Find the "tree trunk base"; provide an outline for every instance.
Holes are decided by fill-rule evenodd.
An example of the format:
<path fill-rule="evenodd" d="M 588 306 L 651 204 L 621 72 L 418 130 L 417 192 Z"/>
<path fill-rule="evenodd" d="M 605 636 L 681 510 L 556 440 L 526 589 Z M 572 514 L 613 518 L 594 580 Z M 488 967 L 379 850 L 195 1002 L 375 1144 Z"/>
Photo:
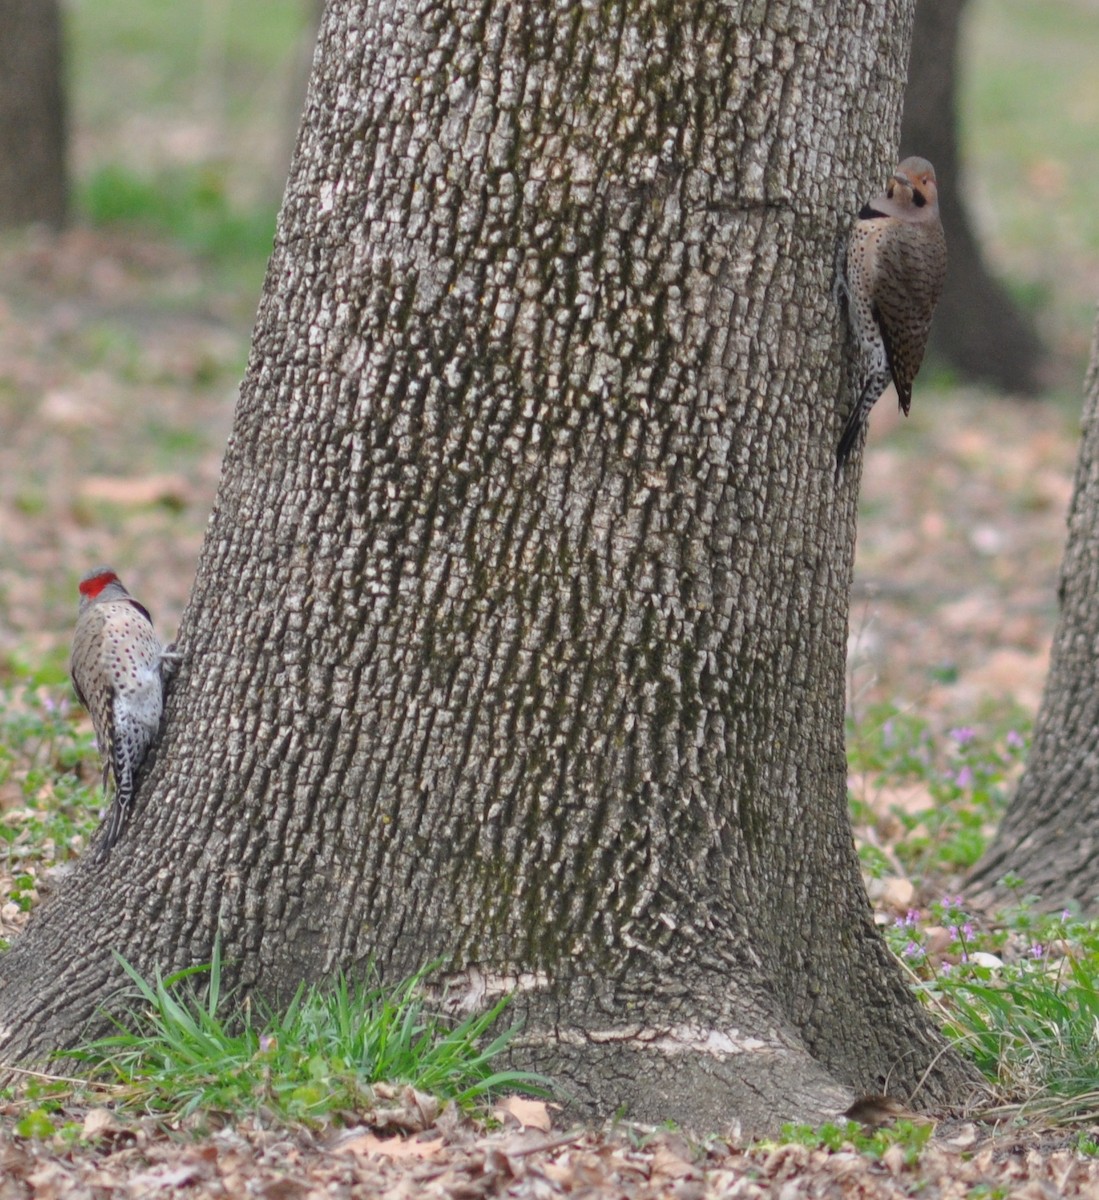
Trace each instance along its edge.
<path fill-rule="evenodd" d="M 648 1125 L 670 1121 L 693 1132 L 730 1132 L 749 1137 L 774 1134 L 783 1121 L 813 1124 L 839 1120 L 856 1097 L 803 1051 L 782 1043 L 769 1044 L 747 1036 L 735 1044 L 729 1032 L 699 1028 L 665 1029 L 638 1028 L 571 1033 L 552 1045 L 523 1045 L 533 1063 L 558 1081 L 562 1098 L 571 1114 L 588 1122 L 614 1114 Z M 714 1131 L 714 1113 L 727 1113 L 727 1127 Z"/>

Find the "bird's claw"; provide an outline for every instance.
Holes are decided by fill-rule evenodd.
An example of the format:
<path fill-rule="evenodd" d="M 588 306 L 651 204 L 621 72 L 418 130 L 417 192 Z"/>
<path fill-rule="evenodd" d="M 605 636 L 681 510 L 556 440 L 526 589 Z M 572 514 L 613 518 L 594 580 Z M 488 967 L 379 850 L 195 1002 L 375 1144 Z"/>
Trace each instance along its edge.
<path fill-rule="evenodd" d="M 176 673 L 183 660 L 183 654 L 177 648 L 177 643 L 173 642 L 168 644 L 161 650 L 159 657 L 162 673 L 165 677 L 170 677 Z"/>

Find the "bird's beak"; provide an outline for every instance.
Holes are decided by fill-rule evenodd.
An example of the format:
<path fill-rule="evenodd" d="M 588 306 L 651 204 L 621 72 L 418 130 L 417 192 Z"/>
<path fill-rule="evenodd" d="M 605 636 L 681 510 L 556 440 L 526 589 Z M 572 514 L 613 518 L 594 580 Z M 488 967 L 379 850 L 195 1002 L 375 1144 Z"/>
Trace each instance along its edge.
<path fill-rule="evenodd" d="M 894 182 L 905 187 L 911 187 L 911 181 L 905 176 L 894 174 L 892 178 Z"/>

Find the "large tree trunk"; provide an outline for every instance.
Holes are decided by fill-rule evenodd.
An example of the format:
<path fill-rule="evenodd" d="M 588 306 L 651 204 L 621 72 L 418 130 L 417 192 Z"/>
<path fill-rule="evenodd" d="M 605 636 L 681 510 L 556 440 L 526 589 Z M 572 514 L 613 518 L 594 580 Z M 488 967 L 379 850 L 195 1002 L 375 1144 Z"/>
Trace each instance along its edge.
<path fill-rule="evenodd" d="M 269 994 L 374 959 L 391 978 L 445 955 L 453 988 L 471 998 L 518 986 L 524 1058 L 559 1079 L 582 1110 L 710 1126 L 832 1116 L 860 1092 L 886 1091 L 944 1104 L 973 1082 L 924 1016 L 872 926 L 847 817 L 843 733 L 845 624 L 854 535 L 854 490 L 833 487 L 834 446 L 850 393 L 841 387 L 843 334 L 830 278 L 837 235 L 893 159 L 911 5 L 786 4 L 455 4 L 452 9 L 334 0 L 329 6 L 220 490 L 180 640 L 186 658 L 133 825 L 103 872 L 85 865 L 0 964 L 0 1015 L 8 1057 L 67 1043 L 117 980 L 112 948 L 144 969 L 208 960 L 217 929 L 239 985 Z"/>
<path fill-rule="evenodd" d="M 973 228 L 963 188 L 965 166 L 959 161 L 957 86 L 961 16 L 966 0 L 918 0 L 914 25 L 908 86 L 905 97 L 901 139 L 903 154 L 921 154 L 935 164 L 938 176 L 941 214 L 950 254 L 950 269 L 931 333 L 931 348 L 966 378 L 982 381 L 1016 394 L 1031 394 L 1039 391 L 1043 349 L 1033 324 L 987 267 Z"/>
<path fill-rule="evenodd" d="M 67 200 L 66 153 L 66 128 L 62 60 L 61 14 L 57 0 L 0 0 L 0 228 L 38 222 L 59 227 L 65 220 Z"/>
<path fill-rule="evenodd" d="M 1069 532 L 1060 581 L 1061 612 L 1054 640 L 1050 670 L 1024 775 L 994 842 L 972 875 L 973 888 L 994 895 L 1004 892 L 998 881 L 1010 872 L 1022 879 L 1024 893 L 1037 895 L 1055 907 L 1072 900 L 1094 913 L 1099 907 L 1099 615 L 1099 327 L 1097 323 L 1085 393 L 1083 436 L 1069 517 Z"/>

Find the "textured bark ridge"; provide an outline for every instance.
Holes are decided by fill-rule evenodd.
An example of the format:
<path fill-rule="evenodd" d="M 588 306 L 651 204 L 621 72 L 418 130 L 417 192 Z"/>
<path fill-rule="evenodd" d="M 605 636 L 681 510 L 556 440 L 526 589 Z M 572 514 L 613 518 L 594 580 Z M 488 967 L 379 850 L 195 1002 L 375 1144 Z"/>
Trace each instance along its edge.
<path fill-rule="evenodd" d="M 516 986 L 525 1058 L 559 1079 L 580 1110 L 709 1127 L 834 1116 L 860 1091 L 888 1091 L 934 1104 L 956 1098 L 971 1078 L 926 1021 L 873 930 L 846 815 L 842 691 L 854 494 L 833 489 L 843 337 L 830 286 L 836 239 L 867 185 L 892 158 L 911 4 L 362 4 L 330 3 L 214 516 L 179 643 L 187 659 L 169 703 L 167 732 L 135 822 L 105 875 L 83 870 L 0 966 L 8 1055 L 42 1049 L 104 992 L 114 945 L 141 966 L 206 960 L 219 927 L 239 985 L 272 993 L 373 957 L 391 978 L 441 954 L 452 964 L 452 993 L 470 1001 Z"/>
<path fill-rule="evenodd" d="M 1023 892 L 1039 896 L 1051 907 L 1074 901 L 1093 914 L 1099 907 L 1099 655 L 1095 652 L 1099 642 L 1099 328 L 1097 324 L 1085 392 L 1082 441 L 1068 523 L 1068 538 L 1060 580 L 1061 613 L 1054 639 L 1050 670 L 1036 723 L 1033 743 L 1019 787 L 993 844 L 975 870 L 970 884 L 991 894 L 1002 892 L 998 882 L 1009 872 L 1023 879 Z"/>

